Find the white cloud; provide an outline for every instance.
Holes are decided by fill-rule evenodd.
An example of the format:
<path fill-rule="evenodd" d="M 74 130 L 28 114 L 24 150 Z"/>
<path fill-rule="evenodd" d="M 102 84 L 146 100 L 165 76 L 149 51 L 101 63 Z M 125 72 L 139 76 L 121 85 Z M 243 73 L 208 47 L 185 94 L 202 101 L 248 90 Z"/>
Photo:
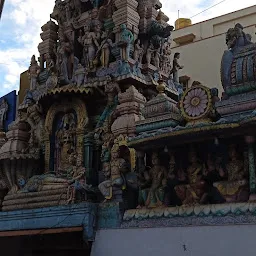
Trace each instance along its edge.
<path fill-rule="evenodd" d="M 2 85 L 6 90 L 3 92 L 3 89 L 0 93 L 7 93 L 8 91 L 19 88 L 19 82 L 20 74 L 27 69 L 32 55 L 34 54 L 38 55 L 37 47 L 40 41 L 41 26 L 49 20 L 49 16 L 53 9 L 55 0 L 45 0 L 41 1 L 29 0 L 8 0 L 8 7 L 12 7 L 10 13 L 5 13 L 1 20 L 3 27 L 5 23 L 12 24 L 12 38 L 0 38 L 6 42 L 13 40 L 16 44 L 12 47 L 10 46 L 2 50 L 0 45 L 0 70 L 5 73 L 4 80 Z"/>
<path fill-rule="evenodd" d="M 2 87 L 7 88 L 4 92 L 0 90 L 0 93 L 6 93 L 11 90 L 19 88 L 19 77 L 22 72 L 27 69 L 32 55 L 35 54 L 38 56 L 37 46 L 40 41 L 41 26 L 49 20 L 49 16 L 53 9 L 55 0 L 10 0 L 6 2 L 5 8 L 12 11 L 9 13 L 5 13 L 5 9 L 0 25 L 0 29 L 7 24 L 11 25 L 11 31 L 4 31 L 5 36 L 4 38 L 0 36 L 0 42 L 4 42 L 13 41 L 17 43 L 14 47 L 9 46 L 7 49 L 2 49 L 0 44 L 0 67 L 2 74 L 4 71 L 4 81 L 2 81 Z M 161 0 L 163 6 L 163 10 L 170 18 L 170 23 L 173 24 L 178 17 L 178 9 L 180 12 L 180 17 L 184 17 L 189 18 L 212 5 L 213 5 L 221 0 L 206 1 L 208 0 Z M 238 1 L 226 0 L 226 1 L 215 7 L 193 18 L 192 21 L 197 22 L 250 6 L 255 4 L 255 0 Z M 209 3 L 208 6 L 202 3 Z M 3 61 L 5 64 L 1 64 Z"/>

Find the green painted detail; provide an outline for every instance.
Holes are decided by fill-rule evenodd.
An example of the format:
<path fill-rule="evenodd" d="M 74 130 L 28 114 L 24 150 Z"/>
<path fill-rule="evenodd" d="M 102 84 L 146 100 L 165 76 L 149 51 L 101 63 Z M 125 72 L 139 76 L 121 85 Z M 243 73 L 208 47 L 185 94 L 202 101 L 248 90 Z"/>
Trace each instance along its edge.
<path fill-rule="evenodd" d="M 178 122 L 172 120 L 168 120 L 166 121 L 154 122 L 154 123 L 139 125 L 140 126 L 136 126 L 136 132 L 139 133 L 143 132 L 156 130 L 158 129 L 170 127 L 174 127 L 178 125 Z"/>
<path fill-rule="evenodd" d="M 248 82 L 234 86 L 232 88 L 232 86 L 227 88 L 226 90 L 226 94 L 230 96 L 236 95 L 237 94 L 249 92 L 255 89 L 256 89 L 256 85 L 255 81 L 251 81 L 253 82 Z"/>

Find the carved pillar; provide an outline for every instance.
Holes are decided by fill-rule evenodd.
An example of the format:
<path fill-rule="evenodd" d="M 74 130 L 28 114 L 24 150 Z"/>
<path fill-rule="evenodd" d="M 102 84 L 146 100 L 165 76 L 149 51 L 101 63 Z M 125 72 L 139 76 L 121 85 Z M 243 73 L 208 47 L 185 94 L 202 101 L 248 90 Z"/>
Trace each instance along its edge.
<path fill-rule="evenodd" d="M 93 172 L 93 154 L 94 138 L 93 133 L 90 133 L 86 135 L 84 139 L 84 163 L 86 170 L 86 174 L 90 181 L 93 180 L 94 177 Z"/>
<path fill-rule="evenodd" d="M 136 133 L 136 127 L 135 123 L 140 120 L 144 119 L 141 113 L 141 111 L 144 106 L 146 102 L 146 100 L 144 96 L 140 93 L 138 91 L 134 86 L 130 86 L 124 93 L 120 93 L 118 96 L 119 104 L 116 109 L 116 114 L 117 118 L 116 119 L 113 123 L 111 127 L 111 130 L 115 137 L 119 136 L 117 135 L 134 136 Z"/>
<path fill-rule="evenodd" d="M 122 24 L 126 24 L 127 28 L 133 32 L 134 36 L 135 40 L 136 39 L 138 34 L 139 34 L 139 27 L 138 29 L 140 17 L 137 11 L 138 3 L 136 0 L 115 0 L 115 4 L 117 8 L 112 17 L 115 25 L 113 32 L 116 34 L 116 42 L 120 41 L 120 25 Z"/>
<path fill-rule="evenodd" d="M 249 175 L 250 193 L 251 193 L 250 200 L 253 193 L 254 196 L 252 197 L 255 197 L 254 200 L 256 199 L 256 182 L 255 165 L 255 146 L 254 148 L 255 137 L 253 136 L 245 136 L 245 140 L 248 146 L 248 153 L 249 171 Z"/>

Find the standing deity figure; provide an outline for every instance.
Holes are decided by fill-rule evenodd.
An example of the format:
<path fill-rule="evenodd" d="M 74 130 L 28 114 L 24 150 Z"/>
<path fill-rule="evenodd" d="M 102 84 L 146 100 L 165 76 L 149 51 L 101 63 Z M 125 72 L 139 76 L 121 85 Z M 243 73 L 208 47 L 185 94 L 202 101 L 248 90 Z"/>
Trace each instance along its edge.
<path fill-rule="evenodd" d="M 4 98 L 3 98 L 0 103 L 0 132 L 3 131 L 4 131 L 4 122 L 6 119 L 8 110 L 9 106 L 8 108 L 8 103 L 6 99 Z"/>
<path fill-rule="evenodd" d="M 173 81 L 177 83 L 179 83 L 179 71 L 181 68 L 182 70 L 184 66 L 180 65 L 179 62 L 180 57 L 180 53 L 175 53 L 174 56 L 173 63 L 173 67 L 172 71 L 173 75 Z"/>
<path fill-rule="evenodd" d="M 142 63 L 142 59 L 144 51 L 143 48 L 142 48 L 140 43 L 141 43 L 139 39 L 136 39 L 134 45 L 134 52 L 133 57 L 136 62 Z"/>
<path fill-rule="evenodd" d="M 158 69 L 160 69 L 160 61 L 161 57 L 160 48 L 155 50 L 154 61 L 155 67 Z"/>
<path fill-rule="evenodd" d="M 80 37 L 79 35 L 78 41 L 83 47 L 83 61 L 85 65 L 85 67 L 92 68 L 94 64 L 93 63 L 94 60 L 96 55 L 96 49 L 100 48 L 99 47 L 99 44 L 97 40 L 96 33 L 90 31 L 90 24 L 86 24 L 84 27 L 84 36 L 80 30 Z"/>
<path fill-rule="evenodd" d="M 126 162 L 123 158 L 120 157 L 120 150 L 118 145 L 116 144 L 115 143 L 111 150 L 110 172 L 111 173 L 110 178 L 110 179 L 103 182 L 98 186 L 99 189 L 106 200 L 111 200 L 113 197 L 113 190 L 120 190 L 125 189 L 125 184 L 124 175 L 129 172 L 129 169 Z"/>
<path fill-rule="evenodd" d="M 70 83 L 73 79 L 74 73 L 77 68 L 77 66 L 79 62 L 78 58 L 74 56 L 74 47 L 73 42 L 71 37 L 69 36 L 64 35 L 63 31 L 60 31 L 59 36 L 59 43 L 56 54 L 57 56 L 56 66 L 59 74 L 60 80 L 66 84 Z"/>
<path fill-rule="evenodd" d="M 113 43 L 111 39 L 109 39 L 107 33 L 104 31 L 102 35 L 102 38 L 103 40 L 100 46 L 98 51 L 102 50 L 101 51 L 100 59 L 102 67 L 108 67 L 109 65 L 110 58 L 111 48 L 113 45 Z"/>
<path fill-rule="evenodd" d="M 151 43 L 148 48 L 146 54 L 146 58 L 148 66 L 150 63 L 151 65 L 152 57 L 152 56 L 155 50 L 153 44 Z"/>
<path fill-rule="evenodd" d="M 134 36 L 132 32 L 129 30 L 127 28 L 125 24 L 121 24 L 120 27 L 121 30 L 120 35 L 121 59 L 125 61 L 129 61 L 128 60 L 130 56 L 131 48 L 131 46 L 134 40 Z"/>
<path fill-rule="evenodd" d="M 55 72 L 55 64 L 53 59 L 49 53 L 47 53 L 46 55 L 45 53 L 45 57 L 44 55 L 46 62 L 46 67 L 49 73 L 49 75 L 50 75 Z"/>
<path fill-rule="evenodd" d="M 55 151 L 56 164 L 55 169 L 59 174 L 65 172 L 72 165 L 69 160 L 70 155 L 71 155 L 75 152 L 76 148 L 76 124 L 75 115 L 72 113 L 66 113 L 62 118 L 58 129 L 56 133 L 56 140 Z"/>
<path fill-rule="evenodd" d="M 140 187 L 141 187 L 139 195 L 139 207 L 143 206 L 149 208 L 151 208 L 163 206 L 164 196 L 164 189 L 166 185 L 167 172 L 165 168 L 166 167 L 161 166 L 159 162 L 159 157 L 158 155 L 155 151 L 152 156 L 152 166 L 149 171 L 145 170 L 143 174 L 141 175 L 140 180 Z"/>
<path fill-rule="evenodd" d="M 31 59 L 31 61 L 30 66 L 28 70 L 28 74 L 30 82 L 30 89 L 33 90 L 36 88 L 37 83 L 37 79 L 40 72 L 40 67 L 37 62 L 34 54 Z"/>
<path fill-rule="evenodd" d="M 43 121 L 44 121 L 43 117 L 43 113 L 42 106 L 37 102 L 30 96 L 28 96 L 25 101 L 27 105 L 28 105 L 26 115 L 20 120 L 23 121 L 27 121 L 30 126 L 30 136 L 29 147 L 32 148 L 39 147 L 42 136 L 43 128 Z"/>

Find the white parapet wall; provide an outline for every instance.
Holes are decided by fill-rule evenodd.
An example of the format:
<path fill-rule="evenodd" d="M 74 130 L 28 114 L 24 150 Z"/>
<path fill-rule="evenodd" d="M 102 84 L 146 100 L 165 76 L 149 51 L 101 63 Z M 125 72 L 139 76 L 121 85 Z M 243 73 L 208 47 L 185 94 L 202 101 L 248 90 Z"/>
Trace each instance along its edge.
<path fill-rule="evenodd" d="M 95 241 L 92 249 L 91 256 L 156 256 L 160 255 L 171 256 L 185 256 L 183 255 L 193 256 L 255 256 L 256 250 L 256 225 L 237 225 L 235 226 L 215 226 L 183 227 L 159 228 L 124 229 L 101 230 L 97 232 Z"/>

